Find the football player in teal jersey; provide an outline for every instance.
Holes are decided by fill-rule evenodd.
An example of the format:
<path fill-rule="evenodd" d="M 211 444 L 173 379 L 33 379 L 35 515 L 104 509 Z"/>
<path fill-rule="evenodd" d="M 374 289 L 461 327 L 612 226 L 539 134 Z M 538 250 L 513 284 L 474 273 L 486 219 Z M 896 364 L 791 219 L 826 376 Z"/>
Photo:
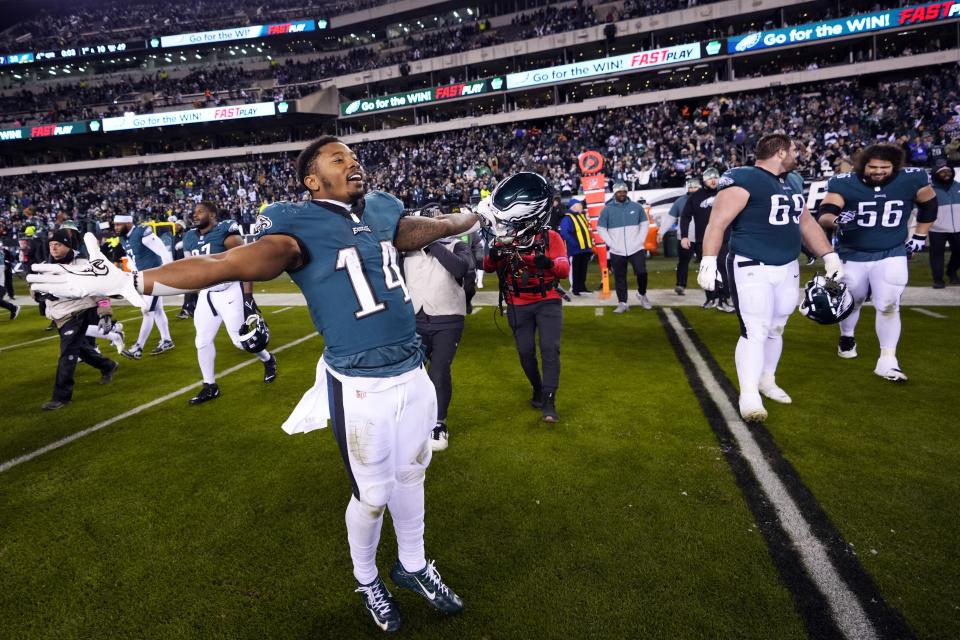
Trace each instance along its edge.
<path fill-rule="evenodd" d="M 132 215 L 121 214 L 114 217 L 114 230 L 120 238 L 121 245 L 134 269 L 142 270 L 157 267 L 172 259 L 170 252 L 154 232 L 152 227 L 146 224 L 134 224 Z M 143 349 L 155 323 L 160 333 L 160 342 L 150 355 L 158 355 L 174 348 L 161 295 L 149 295 L 144 297 L 144 305 L 141 309 L 143 317 L 138 337 L 133 346 L 121 352 L 122 356 L 137 360 L 142 358 Z"/>
<path fill-rule="evenodd" d="M 890 381 L 905 381 L 907 377 L 900 368 L 896 353 L 901 330 L 899 302 L 908 280 L 907 258 L 909 254 L 923 249 L 930 226 L 937 218 L 938 202 L 927 172 L 921 168 L 903 168 L 904 152 L 898 145 L 876 144 L 863 149 L 855 161 L 855 172 L 836 175 L 828 181 L 826 196 L 819 208 L 821 225 L 836 232 L 837 250 L 845 266 L 844 280 L 854 299 L 854 311 L 840 322 L 839 357 L 854 359 L 857 355 L 854 333 L 863 303 L 869 292 L 876 310 L 875 329 L 880 343 L 880 355 L 873 373 Z M 915 206 L 917 210 L 917 223 L 913 237 L 907 239 L 910 214 Z"/>
<path fill-rule="evenodd" d="M 310 201 L 277 203 L 264 209 L 255 226 L 260 240 L 225 252 L 174 262 L 143 272 L 123 273 L 107 262 L 89 234 L 85 241 L 91 249 L 91 264 L 82 270 L 47 264 L 30 278 L 35 289 L 62 297 L 82 297 L 97 289 L 138 303 L 141 295 L 166 295 L 195 291 L 224 282 L 272 280 L 286 270 L 301 288 L 315 326 L 324 336 L 325 347 L 314 389 L 309 390 L 283 427 L 289 432 L 304 432 L 324 426 L 329 415 L 353 491 L 345 519 L 357 590 L 375 623 L 386 632 L 398 629 L 402 621 L 395 602 L 378 573 L 375 556 L 385 509 L 389 508 L 396 532 L 399 559 L 389 574 L 397 586 L 413 590 L 442 612 L 455 614 L 463 609 L 463 600 L 446 585 L 424 551 L 424 477 L 431 458 L 430 436 L 437 417 L 436 392 L 426 373 L 411 301 L 397 260 L 398 251 L 415 251 L 433 242 L 491 222 L 482 214 L 456 214 L 435 218 L 403 216 L 403 206 L 395 197 L 379 191 L 367 192 L 365 172 L 351 149 L 334 137 L 323 137 L 309 144 L 297 158 L 298 177 L 311 196 Z"/>
<path fill-rule="evenodd" d="M 735 357 L 740 389 L 739 408 L 744 420 L 761 422 L 768 417 L 760 395 L 780 403 L 791 404 L 792 398 L 776 384 L 775 373 L 783 348 L 783 334 L 788 317 L 799 304 L 799 256 L 802 243 L 823 258 L 828 277 L 839 278 L 843 275 L 843 266 L 823 231 L 807 210 L 801 177 L 793 171 L 798 164 L 796 144 L 785 134 L 771 134 L 760 138 L 755 151 L 755 165 L 730 169 L 722 177 L 705 234 L 698 282 L 706 291 L 714 290 L 718 277 L 726 277 L 740 322 L 740 334 Z M 716 259 L 727 227 L 732 227 L 724 276 L 720 274 Z"/>
<path fill-rule="evenodd" d="M 243 349 L 240 336 L 246 317 L 242 287 L 240 282 L 235 281 L 212 286 L 201 291 L 194 314 L 196 334 L 195 342 L 203 383 L 201 391 L 188 402 L 193 405 L 219 398 L 220 390 L 215 379 L 215 360 L 216 350 L 214 340 L 221 323 L 225 324 L 230 339 L 237 348 Z M 183 237 L 183 247 L 185 258 L 217 254 L 242 245 L 238 223 L 232 220 L 218 221 L 218 208 L 213 202 L 203 201 L 195 206 L 193 214 L 193 226 Z M 264 383 L 270 383 L 275 380 L 277 373 L 276 357 L 263 348 L 255 354 L 264 365 Z"/>

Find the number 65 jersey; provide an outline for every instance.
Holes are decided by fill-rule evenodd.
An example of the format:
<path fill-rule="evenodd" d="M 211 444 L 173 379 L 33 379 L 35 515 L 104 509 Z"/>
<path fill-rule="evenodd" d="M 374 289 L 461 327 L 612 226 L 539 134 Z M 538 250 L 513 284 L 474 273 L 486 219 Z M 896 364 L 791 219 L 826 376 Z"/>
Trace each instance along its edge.
<path fill-rule="evenodd" d="M 829 179 L 826 190 L 843 198 L 842 217 L 852 216 L 852 220 L 838 226 L 837 251 L 842 259 L 853 261 L 873 261 L 889 257 L 906 255 L 905 243 L 910 215 L 914 207 L 914 201 L 918 190 L 931 183 L 925 169 L 915 168 L 901 169 L 888 183 L 879 186 L 867 185 L 857 173 L 843 173 Z"/>
<path fill-rule="evenodd" d="M 299 243 L 304 265 L 289 274 L 305 296 L 313 322 L 325 341 L 324 362 L 335 371 L 348 376 L 389 377 L 408 372 L 421 364 L 423 357 L 410 296 L 402 276 L 393 242 L 403 210 L 403 204 L 391 195 L 375 191 L 365 195 L 362 213 L 354 213 L 327 201 L 283 202 L 267 206 L 258 218 L 253 230 L 258 238 L 268 235 L 292 236 Z"/>
<path fill-rule="evenodd" d="M 796 260 L 801 248 L 801 238 L 799 220 L 805 204 L 802 179 L 796 172 L 778 176 L 760 167 L 736 167 L 725 172 L 718 183 L 718 188 L 741 187 L 750 194 L 747 203 L 731 224 L 730 249 L 731 254 L 747 257 L 767 265 L 784 265 Z"/>

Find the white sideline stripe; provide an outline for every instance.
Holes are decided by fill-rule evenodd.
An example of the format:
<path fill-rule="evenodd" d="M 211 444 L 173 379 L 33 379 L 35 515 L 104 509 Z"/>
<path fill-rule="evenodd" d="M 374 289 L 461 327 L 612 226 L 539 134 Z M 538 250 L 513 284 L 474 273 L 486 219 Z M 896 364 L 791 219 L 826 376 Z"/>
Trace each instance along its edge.
<path fill-rule="evenodd" d="M 478 314 L 479 313 L 483 310 L 483 307 L 481 307 L 477 306 L 479 307 L 474 307 L 471 314 L 474 315 Z"/>
<path fill-rule="evenodd" d="M 596 307 L 595 310 L 595 316 L 603 316 L 604 314 L 604 308 L 602 307 Z"/>
<path fill-rule="evenodd" d="M 284 312 L 293 308 L 292 306 L 288 306 L 274 311 L 271 313 L 278 314 Z"/>
<path fill-rule="evenodd" d="M 88 428 L 70 435 L 36 450 L 0 464 L 0 474 L 18 465 L 57 449 L 88 435 L 127 418 L 131 417 L 171 399 L 184 394 L 202 384 L 198 382 L 183 387 L 177 390 L 94 425 Z M 256 358 L 252 358 L 215 374 L 217 378 L 224 377 L 254 363 L 261 362 Z M 278 353 L 302 343 L 320 334 L 314 332 L 270 351 L 274 353 Z"/>
<path fill-rule="evenodd" d="M 910 307 L 915 311 L 924 315 L 935 318 L 942 319 L 946 319 L 947 316 L 924 308 L 914 307 Z"/>
<path fill-rule="evenodd" d="M 739 446 L 740 454 L 747 462 L 765 494 L 775 509 L 782 525 L 798 552 L 807 572 L 829 604 L 835 621 L 844 635 L 851 640 L 875 640 L 878 636 L 856 597 L 838 574 L 821 542 L 813 533 L 810 526 L 780 480 L 765 458 L 759 446 L 739 415 L 739 410 L 733 406 L 671 309 L 664 309 L 665 314 L 713 401 L 720 410 Z"/>
<path fill-rule="evenodd" d="M 0 352 L 24 346 L 58 338 L 59 334 L 53 335 L 28 341 L 11 345 L 0 347 Z M 117 320 L 124 323 L 137 318 L 141 318 L 141 313 L 128 318 L 122 319 Z"/>

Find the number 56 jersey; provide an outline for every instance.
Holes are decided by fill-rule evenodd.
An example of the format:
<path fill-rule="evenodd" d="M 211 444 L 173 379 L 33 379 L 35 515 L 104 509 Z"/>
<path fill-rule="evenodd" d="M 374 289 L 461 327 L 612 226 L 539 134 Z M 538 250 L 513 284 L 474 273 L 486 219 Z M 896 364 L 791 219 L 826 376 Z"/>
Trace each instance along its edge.
<path fill-rule="evenodd" d="M 399 375 L 420 366 L 423 358 L 410 296 L 403 279 L 393 241 L 403 209 L 402 203 L 391 195 L 375 191 L 365 195 L 362 213 L 353 213 L 335 204 L 323 201 L 283 202 L 270 205 L 260 214 L 254 227 L 257 237 L 280 234 L 293 237 L 299 243 L 304 265 L 289 274 L 305 296 L 313 322 L 325 341 L 324 362 L 335 371 L 348 376 L 387 377 Z"/>
<path fill-rule="evenodd" d="M 907 168 L 900 171 L 888 183 L 878 186 L 868 185 L 855 173 L 845 173 L 832 177 L 827 183 L 827 191 L 841 196 L 844 201 L 841 215 L 853 216 L 850 221 L 840 226 L 837 236 L 837 250 L 842 259 L 856 261 L 871 261 L 889 257 L 906 255 L 905 244 L 909 220 L 917 192 L 931 182 L 924 168 Z"/>

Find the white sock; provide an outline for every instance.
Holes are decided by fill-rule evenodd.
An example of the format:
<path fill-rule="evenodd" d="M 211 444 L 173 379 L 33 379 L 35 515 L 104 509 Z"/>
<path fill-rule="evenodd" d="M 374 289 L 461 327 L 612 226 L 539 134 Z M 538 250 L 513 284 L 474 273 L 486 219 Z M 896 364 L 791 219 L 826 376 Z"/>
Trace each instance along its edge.
<path fill-rule="evenodd" d="M 215 345 L 212 341 L 206 345 L 197 348 L 198 361 L 202 375 L 203 382 L 206 384 L 213 384 L 215 381 L 215 360 L 216 350 Z"/>
<path fill-rule="evenodd" d="M 856 305 L 854 309 L 849 316 L 839 322 L 841 336 L 848 337 L 853 337 L 854 335 L 855 329 L 859 319 L 861 311 L 860 305 Z"/>
<path fill-rule="evenodd" d="M 397 540 L 399 560 L 407 572 L 416 572 L 422 570 L 426 565 L 424 545 L 425 507 L 423 478 L 421 474 L 419 481 L 412 484 L 397 483 L 394 488 L 388 505 L 394 525 Z"/>
<path fill-rule="evenodd" d="M 262 350 L 254 355 L 262 362 L 266 362 L 270 360 L 271 354 L 266 350 Z"/>
<path fill-rule="evenodd" d="M 886 350 L 891 352 L 892 357 L 895 357 L 895 353 L 901 332 L 901 321 L 898 309 L 897 310 L 888 314 L 877 312 L 875 326 L 881 350 L 881 353 Z"/>
<path fill-rule="evenodd" d="M 98 325 L 88 325 L 85 335 L 88 337 L 103 339 L 109 338 L 109 334 L 103 334 L 100 330 Z"/>
<path fill-rule="evenodd" d="M 896 348 L 890 349 L 885 349 L 881 348 L 880 358 L 889 358 L 896 359 Z"/>
<path fill-rule="evenodd" d="M 168 320 L 165 314 L 162 303 L 158 303 L 157 308 L 153 313 L 156 319 L 156 323 L 160 333 L 161 340 L 166 341 L 170 341 L 171 339 Z"/>
<path fill-rule="evenodd" d="M 746 393 L 758 393 L 758 389 L 761 373 L 764 367 L 764 343 L 767 339 L 749 339 L 740 337 L 736 347 L 735 358 L 737 372 L 741 394 Z"/>
<path fill-rule="evenodd" d="M 768 337 L 764 342 L 764 353 L 763 370 L 764 374 L 768 373 L 772 378 L 775 374 L 779 360 L 782 354 L 783 346 L 783 339 L 781 335 L 774 337 Z"/>
<path fill-rule="evenodd" d="M 371 508 L 362 504 L 355 496 L 351 496 L 345 515 L 346 528 L 355 577 L 360 584 L 366 585 L 374 581 L 378 575 L 376 564 L 376 552 L 379 541 L 383 518 L 382 508 L 374 514 Z"/>
<path fill-rule="evenodd" d="M 153 312 L 147 312 L 143 317 L 137 342 L 135 343 L 134 348 L 142 348 L 144 347 L 149 336 L 154 324 L 154 316 Z"/>

